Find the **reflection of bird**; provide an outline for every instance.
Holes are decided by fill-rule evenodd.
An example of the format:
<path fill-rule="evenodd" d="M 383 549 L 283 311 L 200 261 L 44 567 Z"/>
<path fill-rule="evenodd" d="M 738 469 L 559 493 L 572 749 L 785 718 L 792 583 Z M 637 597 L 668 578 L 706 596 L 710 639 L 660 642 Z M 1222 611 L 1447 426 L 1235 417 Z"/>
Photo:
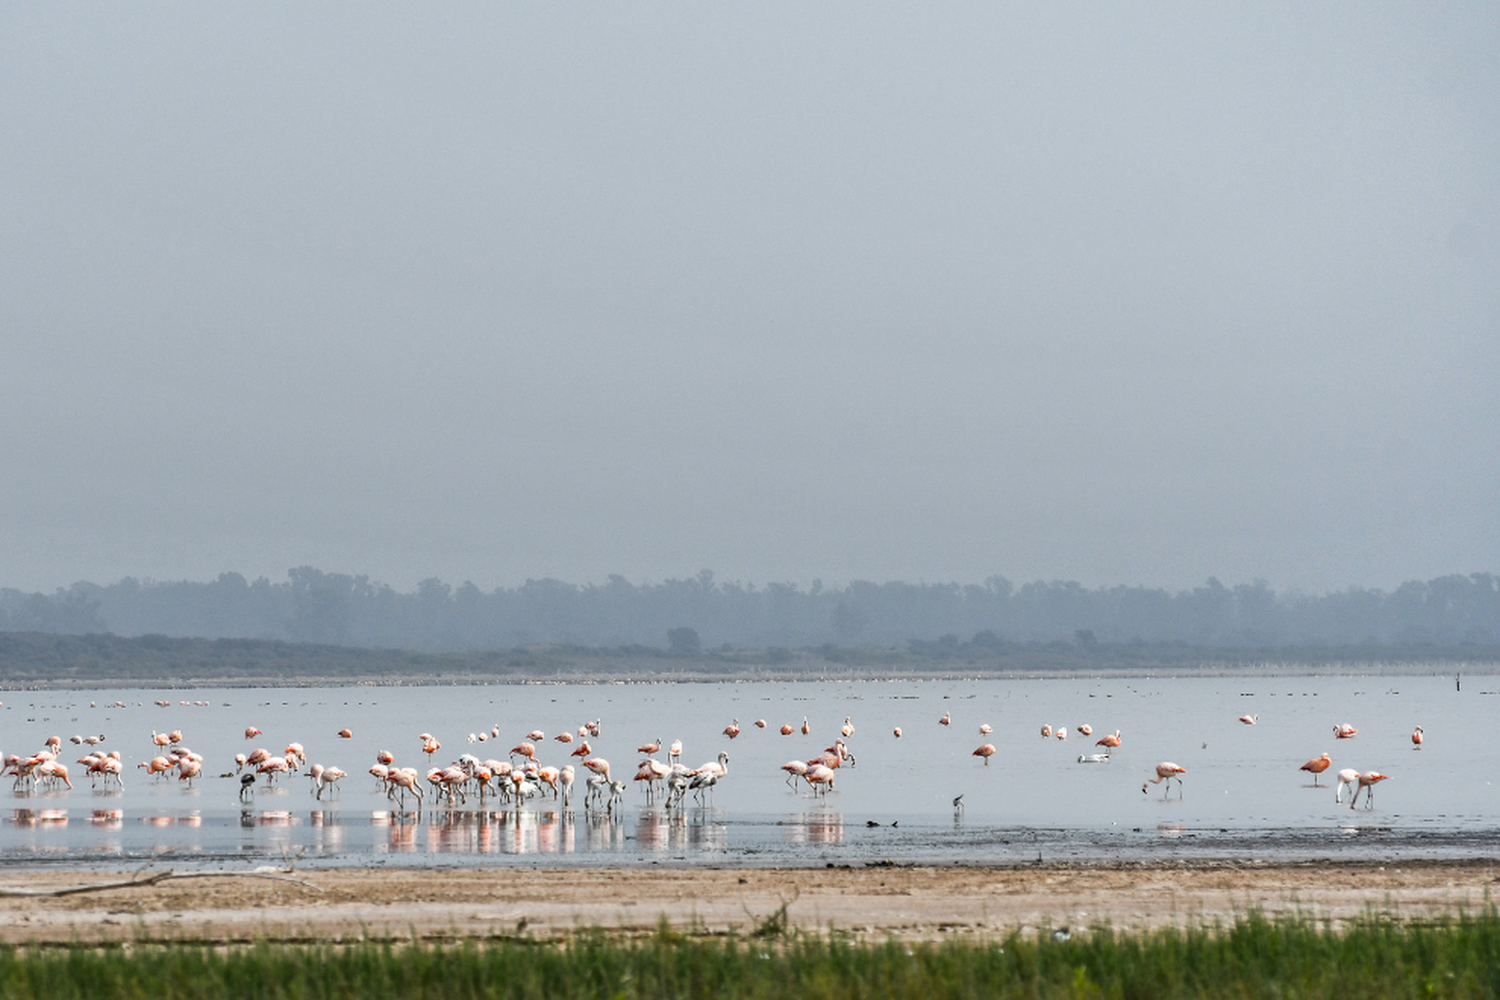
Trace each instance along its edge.
<path fill-rule="evenodd" d="M 1422 726 L 1417 726 L 1412 734 L 1411 739 L 1415 749 L 1420 749 L 1424 738 Z"/>
<path fill-rule="evenodd" d="M 1142 790 L 1145 794 L 1148 784 L 1156 784 L 1164 781 L 1167 783 L 1164 798 L 1170 790 L 1170 784 L 1173 779 L 1178 782 L 1180 794 L 1183 786 L 1182 780 L 1178 775 L 1185 773 L 1186 769 L 1172 762 L 1161 762 L 1156 767 L 1157 778 L 1149 779 L 1143 783 Z"/>
<path fill-rule="evenodd" d="M 1255 725 L 1258 721 L 1258 714 L 1253 715 L 1247 714 L 1239 717 L 1238 721 L 1239 721 L 1247 725 Z"/>
<path fill-rule="evenodd" d="M 1331 766 L 1331 761 L 1329 755 L 1325 752 L 1318 758 L 1310 760 L 1302 765 L 1299 769 L 1311 772 L 1314 776 L 1315 787 L 1317 784 L 1317 779 L 1320 774 Z"/>
<path fill-rule="evenodd" d="M 1376 783 L 1389 777 L 1387 774 L 1372 771 L 1359 774 L 1357 778 L 1357 786 L 1351 801 L 1351 810 L 1355 807 L 1361 790 L 1367 790 L 1367 808 L 1373 808 L 1373 788 Z"/>
<path fill-rule="evenodd" d="M 989 758 L 996 753 L 996 748 L 994 744 L 986 743 L 974 750 L 972 755 L 982 757 L 986 766 L 988 766 Z"/>

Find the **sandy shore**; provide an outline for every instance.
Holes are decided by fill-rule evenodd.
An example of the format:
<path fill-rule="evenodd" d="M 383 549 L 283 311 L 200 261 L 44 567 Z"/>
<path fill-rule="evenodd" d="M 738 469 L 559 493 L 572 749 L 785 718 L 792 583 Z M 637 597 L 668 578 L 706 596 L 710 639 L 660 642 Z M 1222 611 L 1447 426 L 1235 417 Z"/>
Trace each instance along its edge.
<path fill-rule="evenodd" d="M 597 869 L 527 870 L 339 869 L 298 873 L 315 887 L 255 878 L 196 878 L 58 898 L 0 897 L 0 941 L 16 943 L 175 938 L 219 942 L 257 939 L 330 940 L 529 936 L 554 937 L 592 926 L 623 934 L 651 932 L 663 916 L 680 930 L 700 933 L 749 932 L 783 905 L 792 926 L 878 937 L 1000 936 L 1016 928 L 1085 927 L 1105 921 L 1121 929 L 1227 920 L 1252 908 L 1343 920 L 1373 910 L 1408 917 L 1482 909 L 1500 878 L 1499 859 L 1461 862 L 1260 864 L 1225 862 L 1016 867 L 878 867 L 855 869 Z M 0 888 L 56 888 L 109 881 L 116 876 L 100 873 L 13 870 L 0 877 Z"/>

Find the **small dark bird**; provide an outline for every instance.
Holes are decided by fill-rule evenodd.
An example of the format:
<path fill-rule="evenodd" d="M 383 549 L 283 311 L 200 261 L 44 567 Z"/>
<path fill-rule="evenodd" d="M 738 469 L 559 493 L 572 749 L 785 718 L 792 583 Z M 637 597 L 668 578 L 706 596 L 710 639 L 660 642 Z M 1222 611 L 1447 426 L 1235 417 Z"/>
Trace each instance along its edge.
<path fill-rule="evenodd" d="M 256 778 L 253 773 L 246 773 L 240 778 L 241 788 L 240 797 L 242 800 L 246 798 L 247 794 L 253 794 L 253 789 Z"/>
<path fill-rule="evenodd" d="M 880 826 L 878 822 L 871 820 L 867 820 L 866 827 L 872 828 Z"/>

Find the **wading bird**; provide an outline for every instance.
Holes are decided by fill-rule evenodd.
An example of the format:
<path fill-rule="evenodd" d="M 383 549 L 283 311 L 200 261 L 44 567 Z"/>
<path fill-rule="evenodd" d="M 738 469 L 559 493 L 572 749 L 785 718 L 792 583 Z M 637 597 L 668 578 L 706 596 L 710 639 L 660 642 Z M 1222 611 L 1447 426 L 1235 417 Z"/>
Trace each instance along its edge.
<path fill-rule="evenodd" d="M 1318 758 L 1312 759 L 1301 765 L 1300 770 L 1311 772 L 1314 776 L 1314 781 L 1316 787 L 1319 774 L 1331 767 L 1331 761 L 1329 755 L 1325 752 Z"/>
<path fill-rule="evenodd" d="M 1172 780 L 1177 780 L 1179 787 L 1179 793 L 1182 793 L 1183 783 L 1179 775 L 1186 772 L 1186 769 L 1172 762 L 1160 762 L 1155 769 L 1157 777 L 1144 782 L 1142 788 L 1144 794 L 1147 790 L 1148 785 L 1166 781 L 1166 787 L 1163 798 L 1169 793 Z"/>

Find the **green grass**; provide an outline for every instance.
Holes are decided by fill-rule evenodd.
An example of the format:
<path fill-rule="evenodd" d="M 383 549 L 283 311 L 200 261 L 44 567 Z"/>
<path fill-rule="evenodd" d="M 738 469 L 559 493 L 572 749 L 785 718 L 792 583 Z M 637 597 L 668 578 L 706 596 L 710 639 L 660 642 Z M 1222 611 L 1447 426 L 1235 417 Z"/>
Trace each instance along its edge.
<path fill-rule="evenodd" d="M 1279 998 L 1500 997 L 1500 917 L 1494 911 L 1433 922 L 1400 922 L 1373 916 L 1338 929 L 1304 920 L 1245 917 L 1229 927 L 1118 934 L 1102 928 L 1060 943 L 1045 935 L 1014 935 L 995 943 L 859 944 L 839 938 L 796 934 L 771 940 L 685 938 L 664 929 L 653 938 L 628 942 L 588 933 L 561 943 L 506 942 L 435 946 L 265 944 L 225 949 L 140 942 L 127 948 L 0 949 L 0 998 L 97 999 L 124 997 L 175 1000 L 196 997 L 331 998 L 587 998 L 760 997 L 782 1000 L 876 997 L 933 999 L 955 997 L 1081 998 L 1275 997 Z"/>

